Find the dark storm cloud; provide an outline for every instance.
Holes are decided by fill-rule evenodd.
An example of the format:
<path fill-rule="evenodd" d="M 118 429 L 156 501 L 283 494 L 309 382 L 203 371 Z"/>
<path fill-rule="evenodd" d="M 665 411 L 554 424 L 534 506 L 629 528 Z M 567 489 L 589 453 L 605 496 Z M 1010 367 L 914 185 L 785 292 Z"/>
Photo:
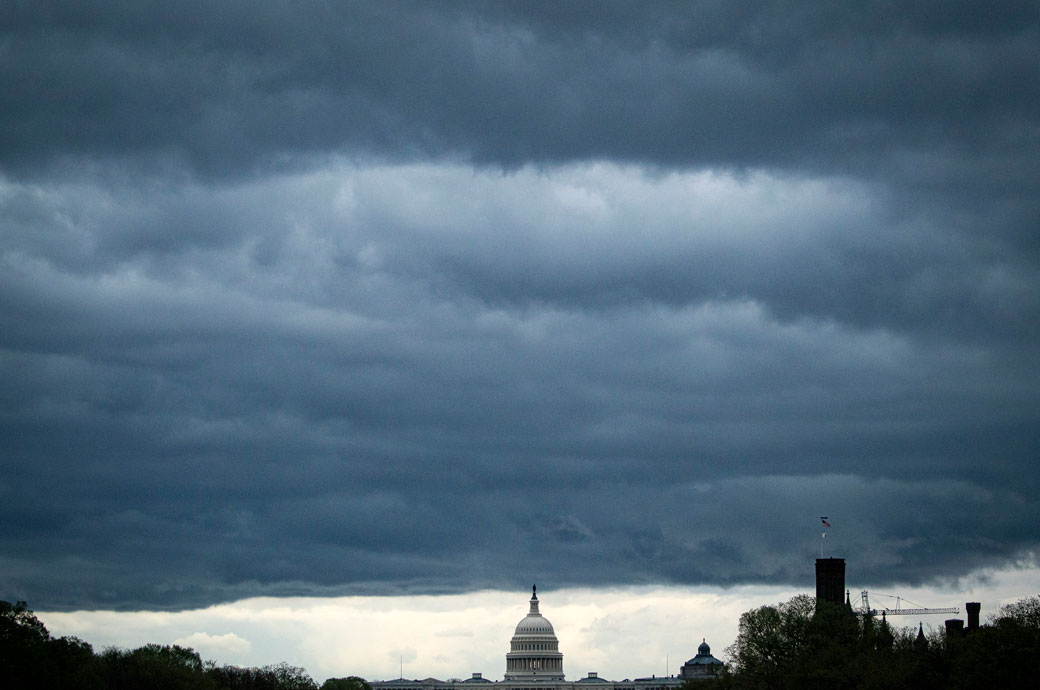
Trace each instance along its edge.
<path fill-rule="evenodd" d="M 662 4 L 647 8 L 625 3 L 562 3 L 550 8 L 508 3 L 230 3 L 215 11 L 209 3 L 134 3 L 124 5 L 20 3 L 5 11 L 3 148 L 8 165 L 21 166 L 71 155 L 167 154 L 207 169 L 235 170 L 292 155 L 337 149 L 394 156 L 457 155 L 505 165 L 599 157 L 668 163 L 746 166 L 804 164 L 841 170 L 881 164 L 889 174 L 894 164 L 939 166 L 931 175 L 950 174 L 963 156 L 1015 168 L 1035 165 L 1019 148 L 1034 141 L 1039 96 L 1035 78 L 1038 10 L 1030 3 L 923 4 L 910 11 L 883 3 L 821 8 L 802 3 L 765 3 L 752 10 L 727 3 Z"/>
<path fill-rule="evenodd" d="M 257 594 L 419 591 L 553 584 L 807 582 L 816 546 L 815 515 L 835 514 L 835 547 L 855 554 L 857 578 L 873 583 L 918 582 L 1031 559 L 1037 545 L 1038 276 L 1037 9 L 1025 3 L 829 9 L 808 5 L 506 3 L 182 4 L 14 4 L 3 10 L 0 129 L 0 562 L 5 598 L 27 598 L 35 607 L 180 607 Z"/>

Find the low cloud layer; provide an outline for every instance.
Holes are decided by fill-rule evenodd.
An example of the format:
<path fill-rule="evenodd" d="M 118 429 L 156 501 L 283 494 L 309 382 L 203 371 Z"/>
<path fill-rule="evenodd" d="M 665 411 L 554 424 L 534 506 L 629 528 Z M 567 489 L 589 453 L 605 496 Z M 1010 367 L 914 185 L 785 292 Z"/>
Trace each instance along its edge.
<path fill-rule="evenodd" d="M 1038 175 L 1037 16 L 1017 5 L 852 15 L 778 4 L 747 12 L 709 3 L 654 4 L 634 15 L 626 4 L 363 4 L 326 10 L 297 3 L 251 3 L 222 10 L 138 3 L 81 10 L 20 5 L 4 12 L 0 81 L 11 98 L 0 116 L 0 557 L 6 597 L 41 607 L 185 608 L 260 594 L 455 592 L 486 588 L 654 583 L 805 585 L 819 547 L 818 515 L 831 516 L 830 549 L 851 559 L 865 581 L 920 583 L 1033 561 L 1039 538 L 1036 470 L 1040 295 L 1036 242 Z"/>

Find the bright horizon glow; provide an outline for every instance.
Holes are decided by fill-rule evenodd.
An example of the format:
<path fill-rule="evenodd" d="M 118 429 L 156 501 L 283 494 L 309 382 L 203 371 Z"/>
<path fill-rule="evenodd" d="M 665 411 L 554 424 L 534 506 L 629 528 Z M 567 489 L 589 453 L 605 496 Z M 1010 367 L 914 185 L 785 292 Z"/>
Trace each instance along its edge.
<path fill-rule="evenodd" d="M 304 667 L 319 684 L 326 678 L 357 675 L 373 680 L 412 678 L 466 679 L 475 671 L 492 680 L 501 680 L 513 627 L 527 614 L 529 591 L 482 591 L 458 595 L 252 598 L 201 609 L 173 612 L 135 611 L 35 612 L 54 636 L 75 635 L 99 650 L 109 646 L 135 648 L 148 643 L 187 645 L 219 665 L 260 666 L 282 662 Z M 740 614 L 753 608 L 778 603 L 807 590 L 788 587 L 746 586 L 727 588 L 662 586 L 550 589 L 540 585 L 541 612 L 554 625 L 564 657 L 564 672 L 573 681 L 593 671 L 610 680 L 677 673 L 682 663 L 694 656 L 702 638 L 708 642 L 714 655 L 728 662 L 726 650 L 735 640 Z M 923 587 L 884 587 L 877 590 L 929 607 L 958 606 L 962 613 L 965 601 L 981 601 L 984 622 L 1002 605 L 1037 593 L 1040 568 L 980 572 L 954 582 Z M 897 627 L 915 627 L 920 619 L 928 630 L 940 627 L 947 615 L 890 620 Z M 848 581 L 855 602 L 861 589 L 875 589 Z M 879 599 L 874 606 L 895 606 Z"/>

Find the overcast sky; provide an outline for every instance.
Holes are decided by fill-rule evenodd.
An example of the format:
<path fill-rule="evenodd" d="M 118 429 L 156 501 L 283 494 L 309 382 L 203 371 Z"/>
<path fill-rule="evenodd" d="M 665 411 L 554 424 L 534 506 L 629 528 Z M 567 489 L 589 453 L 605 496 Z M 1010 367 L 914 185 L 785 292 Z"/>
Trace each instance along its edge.
<path fill-rule="evenodd" d="M 632 585 L 811 589 L 821 515 L 830 517 L 827 553 L 846 557 L 858 583 L 915 587 L 1034 564 L 1040 535 L 1040 17 L 1037 3 L 425 2 L 5 2 L 0 17 L 0 597 L 41 609 L 186 610 L 258 596 L 423 595 Z"/>

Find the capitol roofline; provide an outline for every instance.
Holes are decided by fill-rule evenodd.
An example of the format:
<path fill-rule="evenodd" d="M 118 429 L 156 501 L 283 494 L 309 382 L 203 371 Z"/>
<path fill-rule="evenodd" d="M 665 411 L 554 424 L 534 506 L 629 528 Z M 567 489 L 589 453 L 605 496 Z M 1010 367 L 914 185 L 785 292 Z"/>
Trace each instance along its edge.
<path fill-rule="evenodd" d="M 641 677 L 616 681 L 600 678 L 597 672 L 591 672 L 577 681 L 566 681 L 563 668 L 563 655 L 559 648 L 559 642 L 551 622 L 541 614 L 536 585 L 532 590 L 528 614 L 516 624 L 506 659 L 506 671 L 503 681 L 491 681 L 478 671 L 466 680 L 455 679 L 443 680 L 432 678 L 410 680 L 402 678 L 392 680 L 371 682 L 372 690 L 472 690 L 477 687 L 492 687 L 496 690 L 649 690 L 675 690 L 689 680 L 708 679 L 715 677 L 725 664 L 710 654 L 710 649 L 705 640 L 699 645 L 697 655 L 684 664 L 679 675 Z"/>

